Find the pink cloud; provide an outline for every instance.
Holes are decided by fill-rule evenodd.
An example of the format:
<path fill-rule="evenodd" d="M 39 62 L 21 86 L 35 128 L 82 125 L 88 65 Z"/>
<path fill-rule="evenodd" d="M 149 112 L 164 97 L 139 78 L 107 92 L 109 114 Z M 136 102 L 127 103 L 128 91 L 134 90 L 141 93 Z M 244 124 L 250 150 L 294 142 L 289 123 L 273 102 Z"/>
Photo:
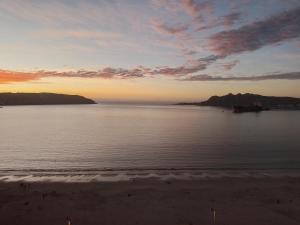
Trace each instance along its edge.
<path fill-rule="evenodd" d="M 8 83 L 23 82 L 41 79 L 42 78 L 52 77 L 75 78 L 89 78 L 112 79 L 128 79 L 139 78 L 144 77 L 148 70 L 147 68 L 139 67 L 131 69 L 114 68 L 108 67 L 101 70 L 95 71 L 82 70 L 74 71 L 61 72 L 57 71 L 48 71 L 40 70 L 42 71 L 22 72 L 18 71 L 0 70 L 0 84 Z"/>
<path fill-rule="evenodd" d="M 200 58 L 195 60 L 190 60 L 185 64 L 181 66 L 175 67 L 162 67 L 151 71 L 151 74 L 157 74 L 169 76 L 183 76 L 194 73 L 200 71 L 205 70 L 211 63 L 215 62 L 218 58 L 219 57 L 213 55 L 204 58 Z"/>
<path fill-rule="evenodd" d="M 207 23 L 200 23 L 200 25 L 197 29 L 197 31 L 205 30 L 206 29 L 210 29 L 219 26 L 223 26 L 227 29 L 234 25 L 236 22 L 240 20 L 241 15 L 242 14 L 237 12 L 233 12 L 226 15 L 216 18 L 211 18 L 209 22 Z"/>
<path fill-rule="evenodd" d="M 201 14 L 205 13 L 210 14 L 212 14 L 214 9 L 212 2 L 213 1 L 206 1 L 199 3 L 198 3 L 194 0 L 181 0 L 181 4 L 183 8 L 186 12 L 189 15 L 195 18 L 201 16 Z"/>
<path fill-rule="evenodd" d="M 230 70 L 237 65 L 240 61 L 239 60 L 235 60 L 227 63 L 225 63 L 222 65 L 223 69 L 228 70 Z"/>
<path fill-rule="evenodd" d="M 218 59 L 216 56 L 209 56 L 209 57 L 197 59 L 198 60 L 190 60 L 182 66 L 172 67 L 167 66 L 154 68 L 149 68 L 141 66 L 136 67 L 131 69 L 117 68 L 108 67 L 95 71 L 86 70 L 68 71 L 60 72 L 62 71 L 48 71 L 44 70 L 36 71 L 24 72 L 20 71 L 0 70 L 0 84 L 8 83 L 21 82 L 36 80 L 49 77 L 76 78 L 87 78 L 110 79 L 126 79 L 143 78 L 147 76 L 159 75 L 170 76 L 185 76 L 206 69 L 208 65 L 209 65 Z"/>
<path fill-rule="evenodd" d="M 178 80 L 183 81 L 253 81 L 272 80 L 300 80 L 300 72 L 292 72 L 290 73 L 272 74 L 256 76 L 232 76 L 228 77 L 216 76 L 212 76 L 205 74 L 196 75 L 189 77 L 181 79 Z"/>
<path fill-rule="evenodd" d="M 239 20 L 241 16 L 241 13 L 236 12 L 232 12 L 232 13 L 225 15 L 220 18 L 220 24 L 224 25 L 225 26 L 229 27 L 235 24 L 235 22 Z"/>
<path fill-rule="evenodd" d="M 153 21 L 152 23 L 152 27 L 156 32 L 166 34 L 172 35 L 181 34 L 188 30 L 189 25 L 178 25 L 170 26 L 166 24 L 157 21 Z"/>
<path fill-rule="evenodd" d="M 299 37 L 300 35 L 300 7 L 275 15 L 265 20 L 260 21 L 249 24 L 233 30 L 225 31 L 220 32 L 213 35 L 209 38 L 209 48 L 220 56 L 225 57 L 229 55 L 240 53 L 248 51 L 253 51 L 268 45 L 279 43 L 286 40 Z"/>
<path fill-rule="evenodd" d="M 148 76 L 156 75 L 160 75 L 176 77 L 182 77 L 178 81 L 250 81 L 273 80 L 300 80 L 300 72 L 280 73 L 269 74 L 265 75 L 253 76 L 232 76 L 228 77 L 216 76 L 212 76 L 205 74 L 196 75 L 188 76 L 187 75 L 203 70 L 212 62 L 213 62 L 213 58 L 208 58 L 205 60 L 196 60 L 185 65 L 176 67 L 163 67 L 154 69 L 146 68 L 140 66 L 136 68 L 130 70 L 124 69 L 120 69 L 112 68 L 108 67 L 98 71 L 90 71 L 84 70 L 64 72 L 52 71 L 45 71 L 25 72 L 4 70 L 0 70 L 0 84 L 4 84 L 20 82 L 27 82 L 49 77 L 78 78 L 88 79 L 92 78 L 105 79 L 125 79 L 144 78 Z"/>

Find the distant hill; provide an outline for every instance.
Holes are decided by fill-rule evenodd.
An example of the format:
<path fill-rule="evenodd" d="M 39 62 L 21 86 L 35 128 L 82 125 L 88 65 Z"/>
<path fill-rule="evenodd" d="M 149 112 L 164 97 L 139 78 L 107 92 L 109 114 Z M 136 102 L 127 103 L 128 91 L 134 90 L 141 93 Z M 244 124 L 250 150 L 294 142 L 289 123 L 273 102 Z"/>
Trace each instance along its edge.
<path fill-rule="evenodd" d="M 248 106 L 259 105 L 265 108 L 274 109 L 300 109 L 300 98 L 286 97 L 263 96 L 261 95 L 247 93 L 245 94 L 237 94 L 235 95 L 230 93 L 230 94 L 223 96 L 214 96 L 210 97 L 207 101 L 191 103 L 180 103 L 177 105 L 188 105 L 211 106 L 215 106 L 222 107 L 231 108 L 235 106 Z"/>
<path fill-rule="evenodd" d="M 56 94 L 54 93 L 0 93 L 0 105 L 46 105 L 67 104 L 96 104 L 93 100 L 77 95 Z"/>

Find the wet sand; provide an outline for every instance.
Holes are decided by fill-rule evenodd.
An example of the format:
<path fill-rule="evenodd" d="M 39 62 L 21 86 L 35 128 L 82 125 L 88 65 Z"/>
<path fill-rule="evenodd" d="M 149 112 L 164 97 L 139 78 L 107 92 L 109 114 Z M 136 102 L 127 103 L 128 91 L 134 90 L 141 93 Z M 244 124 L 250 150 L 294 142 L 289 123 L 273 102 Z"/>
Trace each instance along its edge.
<path fill-rule="evenodd" d="M 82 183 L 22 183 L 18 182 L 6 183 L 0 182 L 0 225 L 54 225 L 67 224 L 68 218 L 72 225 L 127 225 L 131 224 L 152 225 L 207 225 L 211 224 L 234 225 L 300 225 L 300 178 L 208 178 L 196 180 L 175 180 L 165 181 L 154 179 L 139 179 L 130 181 Z M 215 222 L 213 216 L 215 213 Z"/>

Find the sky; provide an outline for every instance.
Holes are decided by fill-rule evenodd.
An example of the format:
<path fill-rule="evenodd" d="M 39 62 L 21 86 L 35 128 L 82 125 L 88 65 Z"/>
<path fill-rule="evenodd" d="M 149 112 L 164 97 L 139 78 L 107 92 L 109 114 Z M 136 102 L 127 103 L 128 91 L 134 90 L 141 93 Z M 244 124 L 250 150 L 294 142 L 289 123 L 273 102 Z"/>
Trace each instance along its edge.
<path fill-rule="evenodd" d="M 300 0 L 294 0 L 157 0 L 30 0 L 0 0 L 0 92 L 52 92 L 83 95 L 101 102 L 171 102 L 204 100 L 212 95 L 222 95 L 230 93 L 254 93 L 266 95 L 300 97 Z"/>

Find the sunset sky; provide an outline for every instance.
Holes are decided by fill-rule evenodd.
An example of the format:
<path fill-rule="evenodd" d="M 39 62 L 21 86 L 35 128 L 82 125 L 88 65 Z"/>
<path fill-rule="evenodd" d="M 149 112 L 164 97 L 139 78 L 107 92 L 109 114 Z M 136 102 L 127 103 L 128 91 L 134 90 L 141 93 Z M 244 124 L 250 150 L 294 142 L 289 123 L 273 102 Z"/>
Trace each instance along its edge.
<path fill-rule="evenodd" d="M 44 0 L 0 0 L 0 7 L 0 92 L 54 92 L 83 95 L 99 101 L 110 101 L 169 102 L 202 100 L 212 95 L 221 95 L 229 93 L 248 92 L 267 95 L 300 97 L 300 0 L 213 0 L 209 1 L 195 0 Z"/>

